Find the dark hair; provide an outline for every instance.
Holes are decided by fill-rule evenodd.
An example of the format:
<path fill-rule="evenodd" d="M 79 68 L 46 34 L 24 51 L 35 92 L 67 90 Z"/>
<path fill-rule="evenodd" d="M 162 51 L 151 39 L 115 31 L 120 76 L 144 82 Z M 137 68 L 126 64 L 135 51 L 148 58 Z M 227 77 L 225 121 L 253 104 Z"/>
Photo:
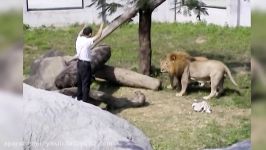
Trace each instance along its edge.
<path fill-rule="evenodd" d="M 84 28 L 83 31 L 83 35 L 88 36 L 92 33 L 92 28 L 88 26 L 89 27 Z"/>

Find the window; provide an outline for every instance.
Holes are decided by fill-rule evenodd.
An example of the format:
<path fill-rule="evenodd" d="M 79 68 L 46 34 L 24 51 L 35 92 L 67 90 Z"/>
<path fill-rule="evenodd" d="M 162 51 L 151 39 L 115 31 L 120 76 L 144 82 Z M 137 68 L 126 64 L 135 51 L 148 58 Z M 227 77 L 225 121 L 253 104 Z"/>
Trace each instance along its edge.
<path fill-rule="evenodd" d="M 56 10 L 73 9 L 80 9 L 84 8 L 84 0 L 26 0 L 27 4 L 27 11 L 32 11 L 49 10 Z"/>

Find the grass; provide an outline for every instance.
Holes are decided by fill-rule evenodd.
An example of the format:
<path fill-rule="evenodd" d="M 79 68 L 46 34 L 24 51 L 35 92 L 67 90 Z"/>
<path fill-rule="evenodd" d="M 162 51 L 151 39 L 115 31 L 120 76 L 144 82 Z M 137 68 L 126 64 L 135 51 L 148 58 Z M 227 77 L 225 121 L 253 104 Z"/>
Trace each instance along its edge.
<path fill-rule="evenodd" d="M 114 113 L 128 120 L 144 132 L 151 140 L 152 145 L 155 150 L 171 150 L 184 149 L 189 150 L 227 146 L 236 142 L 250 137 L 250 116 L 251 112 L 250 91 L 250 76 L 248 64 L 250 56 L 250 28 L 233 28 L 202 24 L 190 24 L 192 23 L 180 24 L 152 23 L 152 54 L 153 76 L 163 81 L 163 90 L 159 91 L 141 90 L 147 97 L 148 106 L 135 109 L 131 108 L 127 109 L 115 110 Z M 162 74 L 158 71 L 159 67 L 159 60 L 167 53 L 181 48 L 186 50 L 192 55 L 203 55 L 209 58 L 220 60 L 227 64 L 233 72 L 233 75 L 240 86 L 240 95 L 233 89 L 236 89 L 229 80 L 225 81 L 226 92 L 222 97 L 211 100 L 209 102 L 213 110 L 212 114 L 197 113 L 192 111 L 191 106 L 193 100 L 209 94 L 209 90 L 191 89 L 188 96 L 180 97 L 175 97 L 175 91 L 164 88 L 169 84 L 169 80 L 166 74 Z M 63 28 L 44 27 L 35 29 L 25 28 L 24 71 L 26 77 L 30 71 L 29 67 L 32 61 L 51 49 L 60 50 L 71 56 L 75 53 L 75 39 L 79 31 L 82 27 L 78 25 L 72 25 L 74 26 Z M 112 56 L 108 62 L 108 64 L 133 70 L 137 70 L 138 66 L 138 42 L 137 25 L 133 24 L 128 24 L 118 29 L 102 42 L 112 47 Z M 103 90 L 110 91 L 109 93 L 119 97 L 131 95 L 134 89 L 125 87 L 116 87 L 113 85 L 106 85 Z M 99 87 L 94 83 L 94 88 Z M 96 25 L 92 25 L 95 30 Z"/>

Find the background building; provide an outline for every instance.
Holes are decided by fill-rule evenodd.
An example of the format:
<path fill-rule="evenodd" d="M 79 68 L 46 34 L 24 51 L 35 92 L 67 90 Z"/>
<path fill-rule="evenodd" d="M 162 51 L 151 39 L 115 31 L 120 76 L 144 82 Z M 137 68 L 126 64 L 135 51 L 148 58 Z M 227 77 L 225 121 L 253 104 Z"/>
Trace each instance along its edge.
<path fill-rule="evenodd" d="M 43 26 L 41 25 L 50 26 L 65 26 L 77 23 L 98 23 L 102 21 L 98 14 L 100 10 L 97 10 L 95 6 L 91 7 L 85 7 L 91 4 L 91 0 L 28 0 L 24 0 L 23 15 L 24 23 L 34 27 Z M 209 16 L 202 16 L 202 21 L 223 26 L 225 25 L 234 26 L 251 26 L 251 5 L 250 0 L 203 0 L 203 2 L 207 4 Z M 153 21 L 158 22 L 174 22 L 174 11 L 170 9 L 173 8 L 174 0 L 167 0 L 155 10 L 153 14 Z M 186 16 L 182 14 L 177 14 L 176 18 L 176 22 L 197 22 L 196 16 L 192 12 L 192 16 Z M 106 17 L 109 21 L 118 16 L 126 10 L 126 8 L 120 8 L 116 13 L 111 16 Z M 133 17 L 134 22 L 138 22 L 138 15 L 134 19 Z"/>

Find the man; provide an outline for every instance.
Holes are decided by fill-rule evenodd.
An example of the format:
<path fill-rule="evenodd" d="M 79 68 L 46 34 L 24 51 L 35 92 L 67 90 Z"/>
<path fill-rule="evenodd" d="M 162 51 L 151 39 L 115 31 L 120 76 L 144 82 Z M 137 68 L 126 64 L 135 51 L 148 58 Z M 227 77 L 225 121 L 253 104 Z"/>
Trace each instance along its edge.
<path fill-rule="evenodd" d="M 95 41 L 101 37 L 103 26 L 103 24 L 101 24 L 100 28 L 96 35 L 94 36 L 92 36 L 92 28 L 88 26 L 89 27 L 84 27 L 80 32 L 77 38 L 76 43 L 76 54 L 74 59 L 78 59 L 77 68 L 77 88 L 78 86 L 77 93 L 77 100 L 82 100 L 85 102 L 89 102 L 89 98 L 88 95 L 90 91 L 91 80 L 92 76 L 91 65 L 91 47 Z"/>

